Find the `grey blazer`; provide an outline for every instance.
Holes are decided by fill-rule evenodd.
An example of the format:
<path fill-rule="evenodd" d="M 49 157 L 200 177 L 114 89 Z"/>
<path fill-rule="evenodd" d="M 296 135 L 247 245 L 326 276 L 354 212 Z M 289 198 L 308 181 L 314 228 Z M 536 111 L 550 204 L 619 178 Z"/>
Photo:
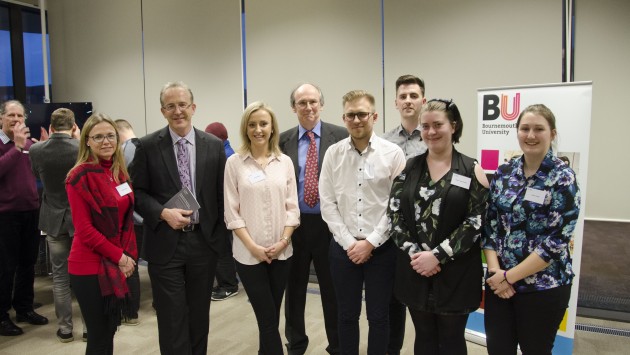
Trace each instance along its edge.
<path fill-rule="evenodd" d="M 168 263 L 174 254 L 181 231 L 172 229 L 160 216 L 166 202 L 182 188 L 172 141 L 168 126 L 140 139 L 134 158 L 130 166 L 130 173 L 136 199 L 136 210 L 144 219 L 144 245 L 147 261 L 162 264 Z M 226 157 L 221 139 L 194 128 L 196 153 L 195 194 L 200 205 L 199 216 L 201 231 L 207 243 L 213 251 L 220 255 L 225 253 L 225 236 L 221 233 L 225 230 L 223 198 L 223 182 Z"/>
<path fill-rule="evenodd" d="M 79 148 L 79 141 L 63 133 L 53 133 L 47 141 L 35 143 L 30 147 L 29 154 L 32 170 L 36 178 L 42 181 L 43 189 L 39 220 L 39 229 L 48 235 L 55 236 L 66 234 L 74 235 L 74 230 L 68 200 L 65 188 L 65 181 L 68 171 L 76 164 Z"/>

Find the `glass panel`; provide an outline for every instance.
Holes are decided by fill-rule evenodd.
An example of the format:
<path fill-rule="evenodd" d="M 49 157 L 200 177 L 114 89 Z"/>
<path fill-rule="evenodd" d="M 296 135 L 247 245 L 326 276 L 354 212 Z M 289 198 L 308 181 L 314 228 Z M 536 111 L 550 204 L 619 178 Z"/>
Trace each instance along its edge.
<path fill-rule="evenodd" d="M 11 54 L 11 48 L 9 26 L 9 9 L 4 6 L 0 6 L 0 101 L 4 101 L 14 98 L 14 93 Z"/>
<path fill-rule="evenodd" d="M 41 22 L 39 13 L 23 9 L 22 13 L 25 75 L 26 87 L 26 103 L 43 103 L 45 95 L 42 51 L 41 28 Z M 51 84 L 50 63 L 49 40 L 48 35 L 46 37 L 48 50 L 47 57 L 49 72 L 48 70 L 49 89 Z"/>

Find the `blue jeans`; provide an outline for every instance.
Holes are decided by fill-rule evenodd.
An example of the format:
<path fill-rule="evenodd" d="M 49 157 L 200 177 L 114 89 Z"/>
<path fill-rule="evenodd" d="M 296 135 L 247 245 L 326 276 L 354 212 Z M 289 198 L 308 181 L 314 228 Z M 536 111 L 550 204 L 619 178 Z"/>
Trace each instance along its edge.
<path fill-rule="evenodd" d="M 52 269 L 53 283 L 53 292 L 55 309 L 55 313 L 58 320 L 58 326 L 62 333 L 67 334 L 72 333 L 73 329 L 72 312 L 72 299 L 70 285 L 70 280 L 68 272 L 68 258 L 72 242 L 72 239 L 69 234 L 62 234 L 58 236 L 47 235 L 47 241 Z"/>
<path fill-rule="evenodd" d="M 338 305 L 338 321 L 340 354 L 354 355 L 359 353 L 359 320 L 362 303 L 362 291 L 365 283 L 365 292 L 366 310 L 369 327 L 368 344 L 368 354 L 382 355 L 386 354 L 389 337 L 389 303 L 392 295 L 396 256 L 396 250 L 392 242 L 388 241 L 373 251 L 373 255 L 366 263 L 358 265 L 350 261 L 345 250 L 333 239 L 330 244 L 330 267 Z"/>

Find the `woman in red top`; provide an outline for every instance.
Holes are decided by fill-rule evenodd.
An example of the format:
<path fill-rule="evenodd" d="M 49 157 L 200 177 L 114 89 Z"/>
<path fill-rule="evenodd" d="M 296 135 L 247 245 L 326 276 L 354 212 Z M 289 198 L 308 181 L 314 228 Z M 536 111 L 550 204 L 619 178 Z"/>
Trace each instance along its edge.
<path fill-rule="evenodd" d="M 75 233 L 68 261 L 68 269 L 72 286 L 80 306 L 88 332 L 86 354 L 113 354 L 113 336 L 122 319 L 130 316 L 129 292 L 125 281 L 133 272 L 136 263 L 137 251 L 132 218 L 134 199 L 119 143 L 119 135 L 114 122 L 106 115 L 95 113 L 86 121 L 81 135 L 79 153 L 76 165 L 68 174 L 66 188 L 71 209 Z"/>

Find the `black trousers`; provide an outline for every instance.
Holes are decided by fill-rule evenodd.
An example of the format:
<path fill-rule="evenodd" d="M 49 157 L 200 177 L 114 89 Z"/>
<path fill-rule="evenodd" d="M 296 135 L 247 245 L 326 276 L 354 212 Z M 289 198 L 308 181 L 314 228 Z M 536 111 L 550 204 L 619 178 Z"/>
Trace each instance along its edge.
<path fill-rule="evenodd" d="M 112 355 L 114 343 L 113 339 L 117 328 L 117 320 L 110 316 L 105 314 L 103 298 L 101 292 L 97 275 L 74 275 L 70 274 L 70 280 L 72 288 L 77 298 L 88 334 L 88 338 L 85 355 Z"/>
<path fill-rule="evenodd" d="M 8 311 L 13 307 L 16 313 L 25 313 L 33 310 L 34 289 L 34 265 L 37 259 L 40 239 L 38 229 L 38 210 L 18 212 L 6 212 L 0 213 L 0 320 L 9 319 Z"/>
<path fill-rule="evenodd" d="M 415 327 L 416 335 L 414 345 L 414 354 L 423 355 L 463 355 L 467 354 L 467 347 L 465 339 L 465 328 L 469 315 L 442 315 L 416 310 L 409 308 L 410 314 Z"/>
<path fill-rule="evenodd" d="M 355 264 L 348 258 L 347 253 L 334 239 L 330 244 L 330 266 L 338 302 L 338 322 L 340 345 L 340 353 L 344 355 L 359 355 L 360 334 L 359 321 L 362 305 L 362 295 L 365 284 L 365 294 L 366 312 L 369 326 L 367 355 L 382 355 L 386 353 L 389 337 L 389 305 L 392 294 L 397 253 L 395 246 L 390 240 L 374 250 L 370 259 L 366 262 L 359 265 Z"/>
<path fill-rule="evenodd" d="M 547 290 L 524 293 L 518 293 L 508 299 L 499 298 L 488 286 L 485 290 L 485 299 L 484 322 L 487 338 L 487 347 L 489 355 L 508 355 L 517 353 L 517 345 L 519 345 L 523 354 L 547 354 L 551 355 L 557 331 L 567 309 L 571 291 L 571 285 L 566 285 Z"/>
<path fill-rule="evenodd" d="M 284 354 L 279 331 L 279 325 L 280 309 L 288 275 L 288 260 L 273 260 L 269 265 L 265 262 L 254 265 L 246 265 L 236 262 L 236 266 L 244 288 L 254 311 L 257 321 L 259 332 L 259 354 L 270 355 L 280 355 Z"/>
<path fill-rule="evenodd" d="M 155 306 L 157 315 L 160 350 L 162 355 L 177 355 L 184 354 L 205 355 L 207 351 L 209 324 L 210 293 L 208 284 L 215 272 L 217 261 L 217 255 L 207 244 L 200 230 L 198 229 L 192 232 L 180 232 L 177 247 L 173 257 L 167 264 L 158 264 L 149 262 L 148 269 L 151 281 Z"/>
<path fill-rule="evenodd" d="M 390 331 L 387 355 L 399 355 L 404 341 L 406 317 L 406 311 L 407 307 L 403 304 L 392 294 L 389 306 L 389 323 Z"/>
<path fill-rule="evenodd" d="M 225 237 L 227 240 L 227 251 L 225 255 L 219 257 L 216 270 L 216 274 L 217 286 L 230 292 L 234 292 L 238 290 L 238 281 L 236 275 L 235 261 L 232 254 L 233 235 L 231 230 L 226 230 L 227 233 Z M 210 283 L 209 287 L 212 288 L 214 280 L 213 278 Z"/>
<path fill-rule="evenodd" d="M 126 279 L 129 290 L 132 310 L 132 318 L 138 318 L 138 312 L 140 307 L 141 289 L 140 285 L 139 268 L 137 264 L 133 273 L 130 277 Z M 134 225 L 134 229 L 136 236 L 137 249 L 139 257 L 140 258 L 143 242 L 142 244 L 143 236 L 143 225 Z M 138 259 L 135 259 L 136 263 L 138 262 Z"/>
<path fill-rule="evenodd" d="M 307 284 L 309 280 L 311 262 L 313 263 L 319 285 L 328 345 L 326 351 L 331 354 L 339 354 L 339 339 L 337 323 L 337 303 L 330 270 L 329 255 L 329 248 L 332 237 L 326 224 L 319 214 L 301 214 L 301 226 L 296 229 L 292 237 L 293 249 L 293 255 L 290 262 L 289 280 L 287 286 L 285 304 L 285 335 L 288 341 L 287 347 L 289 354 L 304 354 L 309 342 L 305 327 L 305 313 Z"/>

